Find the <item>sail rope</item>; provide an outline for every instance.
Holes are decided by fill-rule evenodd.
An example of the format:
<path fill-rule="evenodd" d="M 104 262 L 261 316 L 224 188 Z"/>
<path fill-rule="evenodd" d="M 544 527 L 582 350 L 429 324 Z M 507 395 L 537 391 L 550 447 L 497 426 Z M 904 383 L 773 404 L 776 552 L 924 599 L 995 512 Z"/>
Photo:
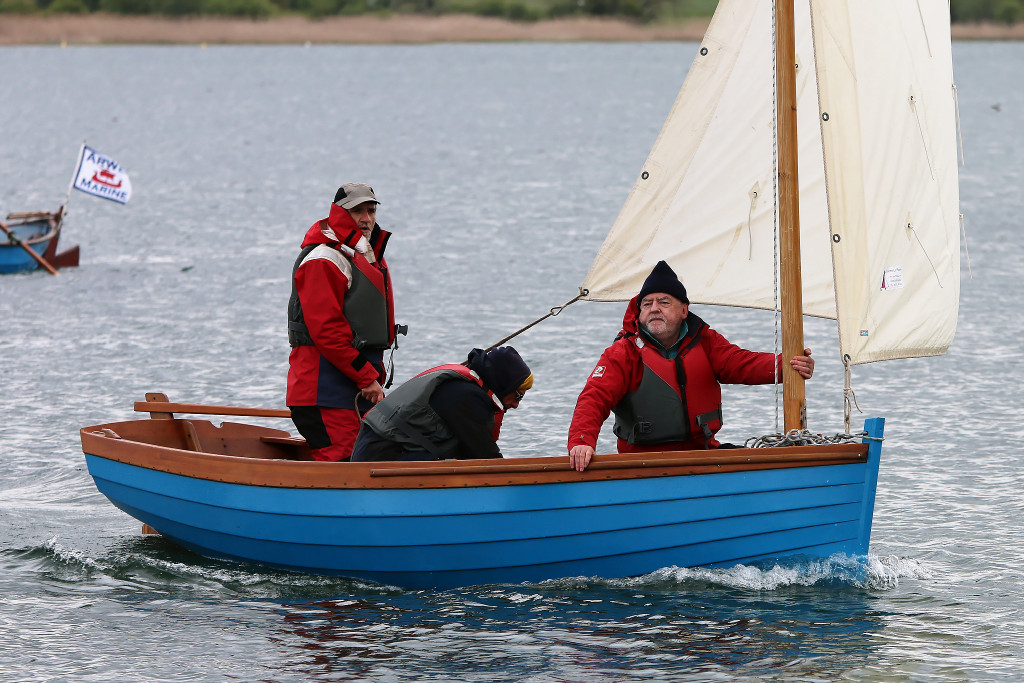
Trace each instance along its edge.
<path fill-rule="evenodd" d="M 844 433 L 828 436 L 821 434 L 815 434 L 806 429 L 793 429 L 783 434 L 777 430 L 775 434 L 752 437 L 747 439 L 744 443 L 745 448 L 760 448 L 796 446 L 823 445 L 853 443 L 865 439 L 881 442 L 881 438 L 868 436 L 866 431 L 851 433 L 852 412 L 855 407 L 858 413 L 863 413 L 857 401 L 856 395 L 852 387 L 851 357 L 847 354 L 843 356 L 844 372 Z"/>
<path fill-rule="evenodd" d="M 843 392 L 844 408 L 844 428 L 849 434 L 852 420 L 852 411 L 855 406 L 858 413 L 863 413 L 857 401 L 855 393 L 852 387 L 852 372 L 849 354 L 844 354 L 843 358 L 844 370 L 844 388 Z"/>
<path fill-rule="evenodd" d="M 924 38 L 928 55 L 930 57 L 933 55 L 923 9 L 920 0 L 917 0 L 916 4 L 918 11 L 918 15 L 921 26 L 921 32 Z"/>
<path fill-rule="evenodd" d="M 957 128 L 957 139 L 959 144 L 960 158 L 960 162 L 961 166 L 965 166 L 965 159 L 961 123 L 957 87 L 954 82 L 952 85 L 952 92 L 954 103 Z"/>
<path fill-rule="evenodd" d="M 751 199 L 748 214 L 747 226 L 748 244 L 748 261 L 753 260 L 753 247 L 752 224 L 752 219 L 759 194 L 759 186 L 756 182 L 750 193 Z"/>
<path fill-rule="evenodd" d="M 954 102 L 957 131 L 957 137 L 960 155 L 960 165 L 965 167 L 965 158 L 962 133 L 957 87 L 954 81 L 952 85 L 952 94 Z M 973 280 L 973 274 L 969 254 L 964 216 L 961 212 L 959 216 L 961 232 L 963 239 L 964 249 L 967 262 L 970 280 Z"/>
<path fill-rule="evenodd" d="M 575 297 L 562 305 L 551 308 L 547 314 L 514 332 L 487 348 L 485 352 L 491 351 L 533 327 L 549 317 L 553 317 L 559 315 L 565 308 L 588 295 L 590 290 L 581 288 L 579 294 Z"/>
<path fill-rule="evenodd" d="M 927 161 L 931 178 L 935 180 L 935 173 L 933 164 L 922 122 L 920 114 L 917 107 L 917 99 L 913 92 L 909 96 L 909 105 L 916 119 L 919 130 L 924 154 Z"/>
<path fill-rule="evenodd" d="M 970 279 L 973 280 L 973 274 L 969 254 L 964 215 L 961 213 L 959 217 L 961 232 L 963 237 L 965 254 L 966 256 Z"/>
<path fill-rule="evenodd" d="M 943 289 L 942 281 L 936 268 L 917 232 L 912 223 L 908 220 L 906 228 L 914 237 L 920 247 L 934 274 L 937 280 L 939 287 Z"/>
<path fill-rule="evenodd" d="M 772 116 L 773 172 L 773 288 L 774 314 L 774 352 L 777 359 L 781 354 L 781 310 L 779 276 L 780 237 L 779 232 L 779 199 L 778 176 L 779 172 L 778 155 L 778 120 L 777 45 L 776 3 L 772 0 L 772 41 L 772 87 L 774 107 Z M 775 424 L 776 433 L 780 431 L 781 385 L 779 381 L 779 371 L 774 372 Z"/>

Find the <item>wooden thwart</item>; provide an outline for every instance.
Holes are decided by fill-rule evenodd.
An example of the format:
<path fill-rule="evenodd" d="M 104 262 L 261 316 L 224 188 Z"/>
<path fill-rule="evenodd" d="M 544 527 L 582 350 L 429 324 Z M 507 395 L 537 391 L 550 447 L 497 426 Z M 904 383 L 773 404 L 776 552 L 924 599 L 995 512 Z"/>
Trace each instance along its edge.
<path fill-rule="evenodd" d="M 254 408 L 234 406 L 195 404 L 171 402 L 164 400 L 135 401 L 134 408 L 135 412 L 149 412 L 154 415 L 160 413 L 168 416 L 174 413 L 263 417 L 278 417 L 287 418 L 291 417 L 290 410 Z"/>

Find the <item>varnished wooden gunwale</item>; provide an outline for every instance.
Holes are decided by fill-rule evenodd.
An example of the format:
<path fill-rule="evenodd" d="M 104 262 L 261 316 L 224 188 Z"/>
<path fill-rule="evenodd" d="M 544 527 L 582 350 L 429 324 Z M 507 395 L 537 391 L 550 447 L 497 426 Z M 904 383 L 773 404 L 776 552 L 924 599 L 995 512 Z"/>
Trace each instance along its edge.
<path fill-rule="evenodd" d="M 715 452 L 702 451 L 596 455 L 587 470 L 579 473 L 569 466 L 567 455 L 528 458 L 411 463 L 405 462 L 333 463 L 292 460 L 287 447 L 261 441 L 258 435 L 264 431 L 269 436 L 280 436 L 280 430 L 228 423 L 217 429 L 205 421 L 155 419 L 106 424 L 82 428 L 81 437 L 84 453 L 135 466 L 205 480 L 255 486 L 313 489 L 405 489 L 481 487 L 633 479 L 861 463 L 867 461 L 867 444 L 850 444 L 759 449 L 733 449 Z M 220 453 L 188 451 L 190 440 L 197 438 L 205 452 L 215 448 Z M 261 453 L 258 458 L 230 454 L 249 451 Z M 267 456 L 277 451 L 281 459 Z"/>

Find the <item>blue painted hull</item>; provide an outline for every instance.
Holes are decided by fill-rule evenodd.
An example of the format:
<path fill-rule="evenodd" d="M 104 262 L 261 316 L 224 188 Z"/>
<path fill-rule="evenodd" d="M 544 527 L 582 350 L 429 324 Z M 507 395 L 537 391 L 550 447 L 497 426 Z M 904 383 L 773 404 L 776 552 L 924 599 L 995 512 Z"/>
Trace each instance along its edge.
<path fill-rule="evenodd" d="M 880 455 L 880 442 L 872 441 L 865 461 L 832 465 L 552 483 L 425 488 L 364 489 L 258 486 L 205 479 L 117 461 L 87 452 L 87 464 L 99 490 L 121 509 L 154 528 L 174 542 L 203 555 L 311 573 L 363 578 L 409 588 L 440 588 L 493 583 L 513 583 L 569 576 L 623 577 L 647 573 L 666 566 L 725 566 L 797 555 L 824 557 L 834 553 L 867 554 Z M 869 436 L 881 437 L 882 419 L 868 420 Z"/>
<path fill-rule="evenodd" d="M 39 263 L 21 244 L 25 245 L 55 268 L 78 266 L 78 246 L 58 254 L 57 250 L 65 209 L 62 205 L 56 212 L 26 212 L 9 214 L 4 224 L 8 231 L 15 237 L 13 241 L 5 232 L 0 234 L 0 274 L 7 274 L 29 272 L 40 269 Z"/>
<path fill-rule="evenodd" d="M 6 274 L 33 271 L 39 268 L 39 263 L 19 245 L 0 244 L 0 273 Z M 29 245 L 35 252 L 41 256 L 46 252 L 50 245 L 51 239 L 33 240 Z"/>

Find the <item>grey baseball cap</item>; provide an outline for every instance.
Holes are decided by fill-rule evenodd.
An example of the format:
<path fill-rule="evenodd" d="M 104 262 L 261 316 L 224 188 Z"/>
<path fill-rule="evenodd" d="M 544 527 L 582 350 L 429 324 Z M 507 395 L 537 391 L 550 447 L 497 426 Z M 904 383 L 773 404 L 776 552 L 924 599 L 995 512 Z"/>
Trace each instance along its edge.
<path fill-rule="evenodd" d="M 363 203 L 368 202 L 381 203 L 376 198 L 373 189 L 369 185 L 362 183 L 346 183 L 339 188 L 334 199 L 334 203 L 343 208 L 347 209 L 351 209 Z"/>

